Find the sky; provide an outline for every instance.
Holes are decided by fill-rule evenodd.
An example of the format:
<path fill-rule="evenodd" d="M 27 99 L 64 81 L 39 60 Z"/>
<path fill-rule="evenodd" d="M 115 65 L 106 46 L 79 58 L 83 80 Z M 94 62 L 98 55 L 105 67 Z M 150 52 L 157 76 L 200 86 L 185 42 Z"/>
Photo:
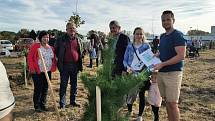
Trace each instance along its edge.
<path fill-rule="evenodd" d="M 76 2 L 77 4 L 77 12 L 86 23 L 79 28 L 78 29 L 79 33 L 84 34 L 91 30 L 104 31 L 102 32 L 109 33 L 109 23 L 111 20 L 115 20 L 119 21 L 122 30 L 125 30 L 133 32 L 134 28 L 139 26 L 143 28 L 145 32 L 148 32 L 152 34 L 160 34 L 165 32 L 161 24 L 161 15 L 164 10 L 171 10 L 174 12 L 176 21 L 173 27 L 179 30 L 186 34 L 190 29 L 196 29 L 211 32 L 211 26 L 215 26 L 215 0 L 148 0 L 0 0 L 0 31 L 11 31 L 18 32 L 20 29 L 25 28 L 29 30 L 43 30 L 56 29 L 60 30 L 65 31 L 66 22 L 73 14 L 73 12 L 76 12 Z"/>

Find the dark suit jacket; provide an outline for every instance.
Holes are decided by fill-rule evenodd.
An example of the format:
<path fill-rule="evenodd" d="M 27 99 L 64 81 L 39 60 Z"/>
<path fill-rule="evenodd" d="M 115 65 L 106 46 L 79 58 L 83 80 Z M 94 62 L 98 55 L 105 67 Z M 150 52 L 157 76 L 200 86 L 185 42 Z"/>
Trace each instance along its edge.
<path fill-rule="evenodd" d="M 66 50 L 66 45 L 70 43 L 70 38 L 68 34 L 64 34 L 62 37 L 58 38 L 55 44 L 55 51 L 57 59 L 57 63 L 58 69 L 60 72 L 62 71 L 64 62 L 64 58 Z M 77 63 L 78 67 L 78 71 L 82 71 L 83 68 L 82 63 L 82 59 L 80 47 L 80 43 L 78 41 L 78 50 L 79 58 Z"/>
<path fill-rule="evenodd" d="M 125 51 L 129 42 L 130 42 L 130 40 L 128 36 L 124 34 L 120 34 L 116 45 L 115 53 L 115 57 L 114 61 L 115 67 L 113 70 L 113 76 L 116 75 L 121 75 L 122 71 L 126 71 L 126 69 L 123 64 L 123 62 Z"/>

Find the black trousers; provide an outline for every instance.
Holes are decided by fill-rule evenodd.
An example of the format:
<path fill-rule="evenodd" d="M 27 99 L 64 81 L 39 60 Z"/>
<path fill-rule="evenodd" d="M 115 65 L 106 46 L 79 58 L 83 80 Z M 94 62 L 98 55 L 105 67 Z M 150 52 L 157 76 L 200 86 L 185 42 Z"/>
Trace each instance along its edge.
<path fill-rule="evenodd" d="M 90 63 L 89 67 L 91 67 L 92 69 L 93 63 L 93 59 L 90 59 Z M 96 65 L 98 68 L 99 61 L 98 56 L 96 59 Z"/>
<path fill-rule="evenodd" d="M 143 88 L 141 88 L 139 94 L 139 100 L 140 98 L 139 103 L 139 112 L 138 116 L 142 116 L 145 106 L 145 91 L 147 91 Z M 154 116 L 154 121 L 159 121 L 159 116 L 158 111 L 159 113 L 159 107 L 154 107 L 156 106 L 151 105 Z"/>
<path fill-rule="evenodd" d="M 33 97 L 34 107 L 35 109 L 39 108 L 43 107 L 41 108 L 45 107 L 46 103 L 46 101 L 48 90 L 48 83 L 44 72 L 43 72 L 39 74 L 32 74 L 32 78 L 34 83 L 34 92 Z M 51 78 L 51 72 L 49 70 L 48 74 L 50 80 Z"/>

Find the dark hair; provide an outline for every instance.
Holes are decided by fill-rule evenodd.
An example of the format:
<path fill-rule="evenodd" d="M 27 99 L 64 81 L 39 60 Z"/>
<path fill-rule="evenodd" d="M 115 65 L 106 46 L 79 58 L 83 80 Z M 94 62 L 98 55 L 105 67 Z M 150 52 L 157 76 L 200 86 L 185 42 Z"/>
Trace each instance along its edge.
<path fill-rule="evenodd" d="M 162 15 L 166 14 L 170 14 L 173 19 L 174 17 L 174 15 L 172 11 L 170 10 L 165 10 L 167 11 L 163 11 Z"/>
<path fill-rule="evenodd" d="M 52 32 L 50 35 L 55 36 L 55 33 Z"/>
<path fill-rule="evenodd" d="M 47 35 L 49 34 L 45 31 L 40 31 L 38 37 L 39 41 L 41 42 L 42 41 L 42 37 L 46 35 Z"/>
<path fill-rule="evenodd" d="M 113 20 L 109 23 L 109 27 L 113 25 L 117 25 L 116 26 L 120 27 L 120 25 L 118 21 L 114 20 Z"/>

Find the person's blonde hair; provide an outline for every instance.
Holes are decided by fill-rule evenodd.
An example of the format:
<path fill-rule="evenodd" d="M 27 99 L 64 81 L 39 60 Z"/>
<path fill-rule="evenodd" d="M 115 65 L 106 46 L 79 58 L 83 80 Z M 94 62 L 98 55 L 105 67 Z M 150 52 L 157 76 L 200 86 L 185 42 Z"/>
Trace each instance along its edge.
<path fill-rule="evenodd" d="M 137 30 L 141 30 L 143 33 L 143 38 L 142 42 L 145 43 L 147 43 L 147 41 L 144 31 L 141 27 L 137 27 L 134 29 L 133 36 L 133 42 L 135 42 L 135 34 Z"/>

